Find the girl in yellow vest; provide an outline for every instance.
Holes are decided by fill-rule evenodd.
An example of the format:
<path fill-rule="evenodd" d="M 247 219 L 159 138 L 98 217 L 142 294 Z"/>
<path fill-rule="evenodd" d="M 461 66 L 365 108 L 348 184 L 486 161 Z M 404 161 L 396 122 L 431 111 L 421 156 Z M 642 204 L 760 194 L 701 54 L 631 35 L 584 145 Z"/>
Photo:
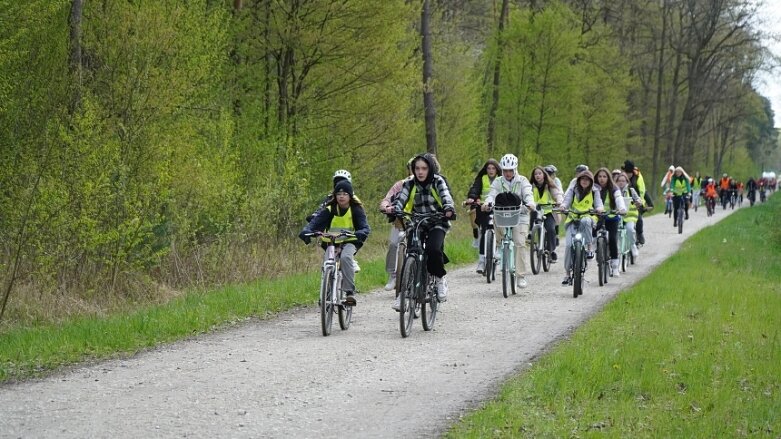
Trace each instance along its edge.
<path fill-rule="evenodd" d="M 569 210 L 585 211 L 593 209 L 600 213 L 604 210 L 602 201 L 597 188 L 595 188 L 593 175 L 590 171 L 586 170 L 581 172 L 577 175 L 575 185 L 565 193 L 562 209 Z M 565 222 L 566 226 L 566 240 L 565 261 L 566 275 L 561 285 L 569 285 L 572 272 L 572 260 L 573 256 L 571 251 L 574 222 L 568 216 Z M 587 251 L 588 259 L 593 259 L 593 251 L 591 250 L 592 240 L 592 231 L 594 224 L 592 216 L 583 216 L 580 222 L 580 229 L 574 232 L 579 232 L 583 236 Z"/>
<path fill-rule="evenodd" d="M 498 175 L 500 167 L 497 160 L 492 158 L 487 160 L 483 167 L 478 173 L 468 193 L 467 204 L 475 202 L 479 202 L 487 197 L 491 185 Z M 479 257 L 477 269 L 477 273 L 482 274 L 485 267 L 484 242 L 485 232 L 491 225 L 489 224 L 490 214 L 472 205 L 471 208 L 475 211 L 476 217 L 475 221 L 478 226 L 480 231 L 478 249 L 479 247 Z"/>
<path fill-rule="evenodd" d="M 563 201 L 563 195 L 558 187 L 547 172 L 540 166 L 536 166 L 531 173 L 530 180 L 532 187 L 533 200 L 535 204 L 554 204 L 559 207 Z M 543 212 L 545 217 L 544 222 L 546 240 L 551 251 L 551 262 L 557 262 L 556 245 L 556 219 L 551 207 L 544 207 Z M 530 224 L 535 223 L 537 212 L 536 210 L 531 212 Z"/>
<path fill-rule="evenodd" d="M 595 175 L 595 186 L 599 186 L 600 196 L 605 207 L 620 214 L 624 214 L 628 211 L 621 192 L 615 184 L 610 172 L 607 168 L 603 167 L 598 169 Z M 621 217 L 617 215 L 610 215 L 600 218 L 598 225 L 603 221 L 608 232 L 608 244 L 611 263 L 611 277 L 618 273 L 619 264 L 618 253 L 618 241 L 617 237 L 619 224 Z"/>
<path fill-rule="evenodd" d="M 639 213 L 638 209 L 642 204 L 643 201 L 634 189 L 630 187 L 629 178 L 622 170 L 618 169 L 613 171 L 613 177 L 617 187 L 621 192 L 621 194 L 624 198 L 627 208 L 627 213 L 624 218 L 624 223 L 631 245 L 631 252 L 634 257 L 637 257 L 639 253 L 636 243 L 636 224 L 638 220 Z M 615 264 L 614 276 L 618 276 L 618 260 L 614 261 L 611 260 L 611 264 Z"/>
<path fill-rule="evenodd" d="M 367 221 L 364 209 L 360 202 L 354 198 L 353 189 L 351 183 L 345 179 L 337 183 L 333 191 L 334 199 L 311 220 L 298 235 L 307 245 L 310 240 L 309 234 L 314 232 L 337 231 L 346 231 L 354 233 L 357 237 L 345 239 L 341 244 L 340 268 L 342 273 L 342 289 L 346 295 L 345 302 L 350 305 L 356 305 L 356 300 L 354 296 L 355 288 L 354 278 L 355 274 L 353 262 L 355 254 L 364 243 L 371 231 Z"/>

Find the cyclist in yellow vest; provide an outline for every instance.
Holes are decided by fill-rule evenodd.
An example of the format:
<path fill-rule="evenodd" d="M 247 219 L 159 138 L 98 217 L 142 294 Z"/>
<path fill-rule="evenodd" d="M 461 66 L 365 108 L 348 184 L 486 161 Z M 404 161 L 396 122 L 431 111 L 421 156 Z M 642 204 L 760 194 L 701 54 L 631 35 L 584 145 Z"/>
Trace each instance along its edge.
<path fill-rule="evenodd" d="M 505 154 L 499 162 L 502 170 L 502 176 L 494 180 L 482 209 L 488 211 L 494 204 L 508 206 L 502 200 L 511 200 L 513 205 L 518 206 L 523 204 L 527 207 L 521 206 L 520 215 L 520 222 L 518 226 L 513 228 L 513 240 L 515 247 L 516 284 L 518 288 L 526 288 L 528 284 L 526 279 L 527 269 L 526 261 L 527 247 L 526 241 L 529 230 L 529 211 L 535 210 L 535 205 L 531 185 L 526 177 L 522 176 L 518 171 L 519 160 L 514 154 Z M 504 228 L 498 228 L 497 237 L 500 241 L 504 236 Z"/>
<path fill-rule="evenodd" d="M 529 181 L 531 182 L 533 198 L 535 205 L 540 204 L 554 204 L 559 207 L 563 201 L 563 194 L 550 175 L 541 166 L 537 166 L 532 170 Z M 557 262 L 556 245 L 556 218 L 552 211 L 554 207 L 543 207 L 545 235 L 551 254 L 551 262 Z M 537 211 L 531 211 L 530 224 L 532 224 L 536 221 Z"/>
<path fill-rule="evenodd" d="M 595 186 L 598 186 L 600 197 L 605 207 L 620 214 L 625 214 L 627 210 L 622 194 L 616 185 L 608 169 L 604 167 L 598 169 L 595 175 Z M 618 272 L 618 228 L 621 217 L 617 215 L 606 215 L 598 220 L 597 229 L 603 222 L 608 232 L 608 244 L 611 263 L 610 271 L 611 275 Z"/>
<path fill-rule="evenodd" d="M 393 205 L 396 213 L 406 212 L 411 213 L 425 213 L 442 212 L 446 219 L 453 218 L 455 213 L 454 202 L 446 180 L 439 172 L 439 165 L 434 156 L 427 153 L 415 157 L 412 165 L 414 178 L 405 181 Z M 447 299 L 447 288 L 445 264 L 447 261 L 444 252 L 444 238 L 450 227 L 450 222 L 446 220 L 435 224 L 424 231 L 425 239 L 425 250 L 427 257 L 427 272 L 435 277 L 438 300 L 444 303 Z M 399 295 L 392 307 L 397 310 L 400 306 Z"/>
<path fill-rule="evenodd" d="M 593 209 L 598 212 L 602 212 L 604 210 L 602 201 L 599 195 L 599 191 L 594 184 L 594 177 L 590 171 L 586 170 L 579 173 L 576 178 L 576 184 L 565 193 L 562 209 L 569 210 L 585 211 Z M 569 216 L 565 221 L 566 226 L 565 261 L 566 275 L 561 285 L 569 285 L 572 277 L 572 261 L 573 257 L 571 249 L 574 223 Z M 592 230 L 594 226 L 594 222 L 592 216 L 583 216 L 580 222 L 580 229 L 574 232 L 579 232 L 583 236 L 587 251 L 587 258 L 593 259 L 593 251 L 591 250 L 592 240 Z"/>
<path fill-rule="evenodd" d="M 348 231 L 355 234 L 356 238 L 347 238 L 341 242 L 340 268 L 342 273 L 342 290 L 346 293 L 345 304 L 356 305 L 354 280 L 355 274 L 353 262 L 356 253 L 364 243 L 371 231 L 362 205 L 354 196 L 351 183 L 345 179 L 337 183 L 333 191 L 334 199 L 311 220 L 298 235 L 307 244 L 311 241 L 308 235 L 314 232 L 337 231 Z"/>
<path fill-rule="evenodd" d="M 398 181 L 391 187 L 379 205 L 380 211 L 390 216 L 391 228 L 388 244 L 388 251 L 386 255 L 386 271 L 388 274 L 388 281 L 384 288 L 389 291 L 395 288 L 397 274 L 396 269 L 397 254 L 403 225 L 401 221 L 395 217 L 394 213 L 393 202 L 401 190 L 403 183 L 412 177 L 412 164 L 414 157 L 408 161 L 406 166 L 408 177 Z"/>
<path fill-rule="evenodd" d="M 673 195 L 673 209 L 674 227 L 677 227 L 677 216 L 676 212 L 679 207 L 685 209 L 685 219 L 689 220 L 688 207 L 688 197 L 691 192 L 690 177 L 685 172 L 681 166 L 676 167 L 673 175 L 670 181 L 669 189 Z"/>
<path fill-rule="evenodd" d="M 487 160 L 483 167 L 478 173 L 468 193 L 466 203 L 470 204 L 474 202 L 479 202 L 487 197 L 491 185 L 498 175 L 500 167 L 497 160 L 492 158 Z M 477 269 L 477 273 L 482 274 L 485 267 L 484 242 L 485 231 L 490 227 L 490 213 L 484 211 L 473 205 L 469 208 L 475 212 L 476 216 L 476 224 L 479 226 L 480 234 L 475 238 L 479 238 L 478 249 L 479 247 L 479 257 Z"/>
<path fill-rule="evenodd" d="M 629 178 L 622 170 L 618 169 L 613 170 L 613 179 L 624 198 L 627 208 L 627 213 L 624 218 L 624 223 L 631 246 L 631 252 L 634 257 L 637 257 L 639 253 L 636 243 L 636 225 L 639 213 L 639 209 L 642 205 L 642 201 L 635 189 L 630 187 Z M 611 260 L 611 264 L 614 268 L 613 275 L 618 276 L 619 270 L 618 269 L 620 260 Z"/>

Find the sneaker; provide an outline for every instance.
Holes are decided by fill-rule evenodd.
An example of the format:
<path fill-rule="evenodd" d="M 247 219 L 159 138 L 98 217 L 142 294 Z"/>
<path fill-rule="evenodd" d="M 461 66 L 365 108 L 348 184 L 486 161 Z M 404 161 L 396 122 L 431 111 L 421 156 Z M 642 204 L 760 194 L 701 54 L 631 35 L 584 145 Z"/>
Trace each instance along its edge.
<path fill-rule="evenodd" d="M 564 286 L 566 286 L 570 285 L 570 277 L 569 275 L 565 275 L 565 276 L 563 279 L 561 284 Z"/>
<path fill-rule="evenodd" d="M 643 245 L 645 244 L 644 234 L 638 234 L 637 239 L 638 244 Z"/>
<path fill-rule="evenodd" d="M 616 259 L 610 261 L 610 276 L 613 277 L 617 277 L 619 276 L 620 268 L 619 270 L 620 265 L 620 261 Z"/>
<path fill-rule="evenodd" d="M 526 279 L 525 276 L 519 276 L 517 280 L 517 287 L 523 289 L 527 288 L 528 284 Z"/>
<path fill-rule="evenodd" d="M 555 251 L 554 251 L 550 253 L 550 259 L 551 263 L 553 263 L 557 262 L 557 255 Z"/>
<path fill-rule="evenodd" d="M 639 251 L 636 245 L 633 244 L 631 248 L 631 253 L 635 258 L 639 256 Z"/>
<path fill-rule="evenodd" d="M 588 260 L 594 259 L 594 252 L 589 250 L 589 251 L 586 252 L 586 256 Z"/>
<path fill-rule="evenodd" d="M 385 290 L 388 291 L 395 289 L 396 285 L 396 275 L 391 275 L 388 281 L 384 287 Z"/>
<path fill-rule="evenodd" d="M 357 304 L 353 291 L 348 291 L 344 294 L 346 294 L 346 299 L 345 297 L 344 303 L 345 305 L 354 306 Z"/>
<path fill-rule="evenodd" d="M 361 271 L 361 269 L 357 261 L 358 260 L 353 259 L 353 263 L 354 273 L 357 273 Z"/>
<path fill-rule="evenodd" d="M 485 263 L 484 259 L 482 259 L 478 262 L 477 269 L 478 270 L 476 270 L 478 274 L 483 274 L 485 269 Z"/>
<path fill-rule="evenodd" d="M 437 295 L 438 302 L 447 302 L 447 294 L 448 288 L 446 279 L 443 277 L 436 277 L 435 279 Z"/>
<path fill-rule="evenodd" d="M 395 300 L 391 308 L 398 312 L 401 310 L 401 294 L 397 295 Z"/>
<path fill-rule="evenodd" d="M 476 238 L 474 240 L 473 238 L 472 247 L 475 248 L 479 248 L 479 240 L 480 239 Z"/>

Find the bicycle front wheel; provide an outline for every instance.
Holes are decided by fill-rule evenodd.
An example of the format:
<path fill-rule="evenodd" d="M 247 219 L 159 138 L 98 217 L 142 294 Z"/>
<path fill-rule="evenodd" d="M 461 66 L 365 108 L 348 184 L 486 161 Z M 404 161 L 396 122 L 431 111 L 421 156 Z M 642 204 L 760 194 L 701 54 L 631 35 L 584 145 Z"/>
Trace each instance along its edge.
<path fill-rule="evenodd" d="M 583 265 L 585 264 L 583 247 L 581 242 L 575 242 L 573 252 L 573 297 L 576 298 L 582 294 L 582 279 L 584 270 Z"/>
<path fill-rule="evenodd" d="M 543 247 L 541 241 L 541 225 L 534 225 L 531 232 L 531 242 L 529 247 L 530 263 L 532 272 L 535 276 L 540 273 L 541 264 L 543 256 Z"/>
<path fill-rule="evenodd" d="M 546 236 L 546 233 L 543 232 L 541 235 L 541 239 L 543 242 L 543 251 L 541 252 L 542 266 L 544 272 L 549 272 L 551 265 L 551 254 L 553 250 L 551 249 Z"/>
<path fill-rule="evenodd" d="M 401 304 L 399 313 L 400 331 L 402 338 L 408 337 L 411 332 L 412 324 L 414 319 L 416 295 L 415 287 L 418 268 L 418 262 L 414 256 L 408 256 L 405 260 L 402 274 L 400 295 L 401 299 L 400 304 Z"/>
<path fill-rule="evenodd" d="M 597 238 L 597 252 L 596 256 L 597 260 L 598 268 L 599 285 L 604 286 L 607 282 L 607 263 L 606 265 L 607 257 L 607 246 L 606 241 L 604 237 L 601 236 Z"/>
<path fill-rule="evenodd" d="M 324 273 L 322 283 L 321 281 L 320 302 L 321 326 L 323 336 L 328 336 L 331 332 L 333 317 L 333 299 L 332 295 L 334 282 L 334 267 L 327 267 Z"/>
<path fill-rule="evenodd" d="M 502 283 L 503 295 L 506 299 L 511 291 L 510 285 L 512 281 L 510 274 L 510 251 L 509 247 L 503 244 L 502 249 Z"/>
<path fill-rule="evenodd" d="M 490 284 L 492 280 L 492 276 L 495 276 L 494 247 L 495 247 L 494 238 L 494 233 L 493 229 L 487 229 L 484 236 L 484 251 L 485 261 L 484 274 L 486 278 L 487 283 Z"/>
<path fill-rule="evenodd" d="M 424 331 L 430 331 L 433 329 L 438 307 L 438 302 L 436 289 L 429 285 L 429 281 L 427 279 L 423 284 L 427 292 L 425 300 L 421 307 L 421 311 L 422 323 Z"/>
<path fill-rule="evenodd" d="M 683 227 L 684 214 L 684 210 L 683 208 L 679 208 L 677 213 L 677 217 L 678 233 L 682 235 Z"/>

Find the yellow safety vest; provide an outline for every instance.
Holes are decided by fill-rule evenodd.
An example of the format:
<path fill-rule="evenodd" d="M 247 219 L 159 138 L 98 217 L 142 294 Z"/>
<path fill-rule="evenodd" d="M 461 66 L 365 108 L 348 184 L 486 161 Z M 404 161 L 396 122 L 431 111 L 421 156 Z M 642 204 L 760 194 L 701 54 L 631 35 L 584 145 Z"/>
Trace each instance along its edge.
<path fill-rule="evenodd" d="M 349 207 L 343 216 L 339 216 L 335 215 L 332 217 L 330 226 L 325 231 L 333 233 L 344 232 L 349 232 L 354 233 L 354 227 L 351 207 Z M 344 237 L 346 238 L 341 238 L 336 241 L 338 243 L 357 241 L 357 237 Z M 328 206 L 327 209 L 332 212 L 332 206 Z M 325 242 L 327 239 L 321 239 Z M 338 206 L 334 207 L 338 210 Z"/>
<path fill-rule="evenodd" d="M 487 197 L 490 190 L 491 182 L 490 177 L 486 174 L 482 176 L 482 192 L 480 197 L 483 200 Z"/>
<path fill-rule="evenodd" d="M 573 196 L 572 207 L 573 210 L 582 211 L 586 211 L 592 209 L 594 206 L 594 202 L 593 191 L 591 191 L 581 200 L 577 200 L 577 192 L 576 190 Z M 565 225 L 566 224 L 572 221 L 572 218 L 568 215 L 565 221 Z"/>
<path fill-rule="evenodd" d="M 551 196 L 550 189 L 546 190 L 541 194 L 537 186 L 533 184 L 533 197 L 535 204 L 550 204 L 553 202 Z M 543 207 L 543 213 L 547 214 L 552 212 L 552 207 Z"/>
<path fill-rule="evenodd" d="M 407 213 L 411 213 L 414 204 L 414 200 L 416 193 L 417 184 L 413 183 L 413 186 L 411 190 L 406 204 L 403 210 Z M 431 193 L 440 208 L 443 206 L 441 199 L 435 187 L 434 188 L 432 182 L 432 189 Z"/>
<path fill-rule="evenodd" d="M 638 218 L 638 210 L 631 196 L 627 196 L 623 198 L 627 207 L 627 213 L 624 217 L 624 222 L 637 222 Z"/>
<path fill-rule="evenodd" d="M 677 179 L 674 184 L 673 192 L 676 196 L 680 196 L 681 195 L 685 192 L 686 188 L 686 184 L 685 180 L 681 179 Z"/>

